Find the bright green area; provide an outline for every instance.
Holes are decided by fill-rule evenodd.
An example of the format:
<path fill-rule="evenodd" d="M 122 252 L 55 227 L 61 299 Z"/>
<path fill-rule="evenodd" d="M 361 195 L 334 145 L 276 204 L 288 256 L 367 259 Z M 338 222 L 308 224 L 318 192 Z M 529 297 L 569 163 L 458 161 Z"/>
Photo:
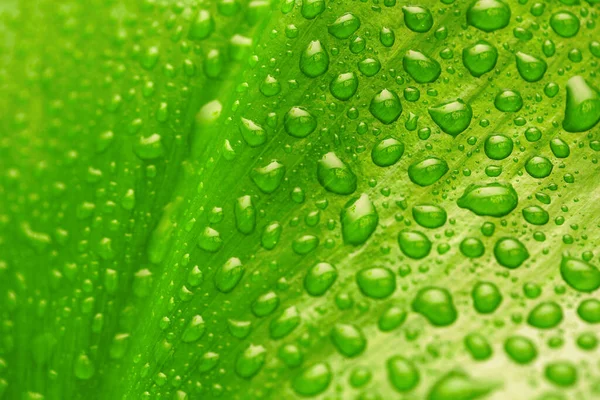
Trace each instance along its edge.
<path fill-rule="evenodd" d="M 367 400 L 408 399 L 447 400 L 588 400 L 600 397 L 600 366 L 598 362 L 600 207 L 600 92 L 600 4 L 596 1 L 422 0 L 410 5 L 394 0 L 216 0 L 212 1 L 22 0 L 0 4 L 0 322 L 0 399 L 112 399 L 286 399 L 307 398 Z"/>

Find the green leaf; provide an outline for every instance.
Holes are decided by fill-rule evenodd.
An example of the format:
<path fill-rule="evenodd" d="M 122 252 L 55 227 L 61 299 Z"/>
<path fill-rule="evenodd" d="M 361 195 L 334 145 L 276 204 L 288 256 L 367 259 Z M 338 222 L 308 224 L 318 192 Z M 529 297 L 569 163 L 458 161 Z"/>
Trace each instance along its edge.
<path fill-rule="evenodd" d="M 600 37 L 598 1 L 421 0 L 410 5 L 395 1 L 253 0 L 28 1 L 8 0 L 0 4 L 1 57 L 0 208 L 0 399 L 293 399 L 298 398 L 471 400 L 476 399 L 591 399 L 600 396 L 597 367 L 600 213 L 598 180 Z"/>

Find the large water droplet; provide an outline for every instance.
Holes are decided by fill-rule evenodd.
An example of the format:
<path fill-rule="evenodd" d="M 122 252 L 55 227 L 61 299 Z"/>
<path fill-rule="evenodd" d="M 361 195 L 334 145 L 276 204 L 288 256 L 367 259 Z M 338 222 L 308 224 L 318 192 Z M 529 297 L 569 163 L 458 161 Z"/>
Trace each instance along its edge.
<path fill-rule="evenodd" d="M 239 258 L 233 257 L 225 262 L 217 271 L 214 276 L 214 282 L 217 289 L 224 293 L 229 293 L 235 288 L 241 279 L 245 271 L 245 269 Z"/>
<path fill-rule="evenodd" d="M 532 341 L 524 336 L 517 335 L 509 337 L 505 342 L 504 347 L 507 354 L 511 359 L 517 363 L 522 365 L 527 364 L 533 361 L 537 356 L 537 350 L 535 346 Z"/>
<path fill-rule="evenodd" d="M 332 24 L 328 26 L 328 32 L 333 36 L 339 39 L 346 39 L 350 37 L 354 32 L 360 28 L 361 23 L 360 19 L 351 13 L 345 13 L 336 19 Z"/>
<path fill-rule="evenodd" d="M 412 303 L 412 307 L 414 311 L 424 316 L 432 325 L 439 326 L 448 326 L 455 322 L 458 316 L 451 294 L 445 289 L 436 287 L 426 287 L 419 290 L 415 298 Z"/>
<path fill-rule="evenodd" d="M 327 190 L 333 193 L 344 195 L 353 193 L 357 187 L 357 177 L 343 161 L 339 159 L 335 153 L 329 152 L 322 157 L 318 162 L 317 167 L 317 177 L 320 184 Z"/>
<path fill-rule="evenodd" d="M 539 304 L 531 310 L 527 319 L 528 324 L 536 328 L 543 329 L 548 329 L 556 327 L 563 320 L 563 313 L 561 307 L 556 302 L 548 301 Z"/>
<path fill-rule="evenodd" d="M 392 271 L 383 267 L 373 267 L 371 268 L 366 268 L 359 271 L 356 275 L 356 280 L 359 288 L 363 294 L 369 297 L 377 299 L 382 299 L 391 295 L 396 290 L 396 277 Z"/>
<path fill-rule="evenodd" d="M 547 65 L 545 61 L 525 53 L 521 52 L 516 52 L 516 61 L 517 69 L 520 75 L 525 81 L 530 82 L 536 82 L 542 79 L 547 69 Z"/>
<path fill-rule="evenodd" d="M 341 217 L 342 235 L 345 243 L 356 245 L 364 244 L 375 230 L 379 221 L 379 217 L 374 205 L 370 200 L 368 195 L 363 193 L 358 197 L 347 202 L 341 212 Z"/>
<path fill-rule="evenodd" d="M 429 9 L 424 7 L 414 5 L 416 6 L 407 6 L 401 7 L 404 15 L 404 22 L 407 27 L 411 30 L 415 32 L 422 33 L 429 31 L 433 25 L 433 18 L 431 13 Z"/>
<path fill-rule="evenodd" d="M 430 83 L 435 81 L 439 76 L 441 72 L 441 65 L 435 60 L 418 51 L 413 50 L 409 50 L 403 58 L 403 66 L 406 72 L 418 83 Z"/>
<path fill-rule="evenodd" d="M 509 6 L 504 2 L 500 0 L 475 0 L 469 7 L 467 11 L 467 21 L 469 25 L 486 32 L 491 32 L 505 27 L 509 24 L 511 16 L 511 11 Z"/>
<path fill-rule="evenodd" d="M 291 108 L 284 116 L 284 126 L 287 133 L 291 136 L 298 138 L 304 138 L 311 134 L 317 128 L 317 119 L 307 110 L 305 108 L 296 106 Z"/>
<path fill-rule="evenodd" d="M 600 288 L 600 270 L 595 266 L 587 262 L 573 258 L 564 256 L 561 262 L 560 269 L 561 275 L 565 282 L 574 289 L 581 292 L 592 292 Z"/>
<path fill-rule="evenodd" d="M 321 262 L 312 266 L 307 273 L 304 280 L 304 287 L 308 294 L 312 296 L 321 296 L 331 287 L 337 278 L 338 274 L 336 268 L 329 263 Z"/>
<path fill-rule="evenodd" d="M 486 154 L 490 159 L 497 160 L 501 160 L 507 158 L 512 153 L 513 149 L 513 141 L 508 137 L 504 135 L 499 134 L 490 136 L 486 139 L 484 146 L 484 150 Z"/>
<path fill-rule="evenodd" d="M 401 251 L 407 256 L 414 259 L 421 259 L 425 257 L 430 253 L 432 245 L 430 240 L 422 233 L 418 231 L 410 231 L 406 230 L 400 232 L 398 236 L 398 241 Z"/>
<path fill-rule="evenodd" d="M 396 121 L 402 113 L 402 106 L 398 95 L 394 92 L 387 89 L 383 89 L 372 98 L 369 109 L 372 115 L 384 124 L 388 125 Z"/>
<path fill-rule="evenodd" d="M 236 360 L 235 367 L 235 371 L 238 376 L 248 379 L 252 377 L 258 373 L 264 364 L 266 359 L 266 350 L 263 346 L 250 344 L 242 351 L 241 351 Z"/>
<path fill-rule="evenodd" d="M 358 86 L 358 78 L 354 72 L 349 72 L 340 74 L 332 80 L 330 86 L 330 90 L 333 96 L 338 99 L 344 101 L 349 99 L 356 93 Z"/>
<path fill-rule="evenodd" d="M 539 156 L 533 156 L 526 161 L 525 168 L 528 174 L 534 178 L 541 179 L 549 176 L 553 169 L 553 165 L 551 161 L 545 157 Z"/>
<path fill-rule="evenodd" d="M 496 243 L 494 249 L 494 254 L 496 259 L 499 264 L 507 268 L 512 269 L 518 268 L 523 262 L 529 258 L 529 254 L 527 249 L 519 240 L 508 237 L 502 237 Z"/>
<path fill-rule="evenodd" d="M 569 132 L 581 132 L 586 131 L 594 127 L 600 120 L 600 93 L 594 88 L 581 76 L 574 76 L 568 80 L 567 85 L 565 116 L 562 124 L 564 129 Z"/>
<path fill-rule="evenodd" d="M 262 192 L 267 193 L 272 193 L 279 187 L 285 175 L 286 167 L 275 159 L 265 166 L 255 168 L 251 171 L 250 176 L 253 181 Z"/>
<path fill-rule="evenodd" d="M 482 185 L 471 185 L 465 189 L 464 194 L 456 201 L 459 207 L 468 209 L 478 215 L 483 216 L 488 216 L 501 217 L 509 214 L 518 204 L 518 196 L 512 185 L 499 183 L 491 183 Z"/>
<path fill-rule="evenodd" d="M 411 390 L 417 386 L 420 380 L 420 375 L 417 368 L 413 362 L 401 356 L 393 356 L 387 360 L 386 364 L 388 377 L 389 381 L 396 390 L 400 392 L 406 392 Z"/>
<path fill-rule="evenodd" d="M 405 148 L 404 144 L 394 137 L 388 137 L 379 141 L 374 145 L 371 153 L 371 157 L 374 164 L 380 167 L 386 167 L 395 164 L 402 157 Z"/>
<path fill-rule="evenodd" d="M 265 143 L 267 139 L 267 134 L 263 127 L 251 120 L 246 118 L 242 117 L 239 126 L 240 133 L 247 144 L 252 147 L 256 147 L 261 145 Z"/>
<path fill-rule="evenodd" d="M 256 210 L 253 204 L 252 197 L 248 195 L 239 197 L 236 201 L 234 208 L 234 212 L 236 224 L 238 231 L 246 235 L 251 233 L 254 231 L 256 224 Z"/>
<path fill-rule="evenodd" d="M 421 204 L 413 207 L 412 212 L 413 217 L 418 224 L 422 226 L 427 228 L 434 229 L 443 226 L 445 223 L 447 218 L 447 214 L 445 210 L 441 207 L 436 205 L 430 204 Z"/>
<path fill-rule="evenodd" d="M 466 130 L 470 124 L 472 117 L 472 111 L 471 106 L 460 99 L 457 99 L 429 108 L 428 111 L 432 119 L 440 128 L 444 132 L 454 137 Z"/>
<path fill-rule="evenodd" d="M 306 368 L 294 378 L 292 385 L 293 388 L 296 393 L 302 396 L 315 396 L 325 391 L 331 382 L 331 370 L 328 364 L 324 363 L 319 363 Z"/>
<path fill-rule="evenodd" d="M 464 48 L 462 54 L 462 60 L 464 65 L 474 77 L 479 77 L 484 74 L 491 71 L 495 67 L 498 57 L 498 52 L 496 48 L 486 41 L 480 41 L 475 44 Z"/>
<path fill-rule="evenodd" d="M 344 324 L 338 323 L 333 328 L 331 332 L 331 339 L 334 345 L 340 353 L 347 357 L 355 357 L 361 354 L 365 350 L 367 342 L 365 337 L 361 330 L 357 326 L 350 324 Z"/>
<path fill-rule="evenodd" d="M 435 183 L 450 170 L 446 161 L 436 157 L 429 157 L 421 161 L 411 164 L 408 169 L 408 176 L 412 182 L 421 186 L 429 186 Z"/>
<path fill-rule="evenodd" d="M 580 22 L 576 15 L 568 11 L 560 11 L 553 14 L 550 19 L 550 25 L 554 32 L 560 36 L 565 38 L 569 38 L 574 36 L 578 33 L 580 26 Z"/>
<path fill-rule="evenodd" d="M 329 62 L 329 57 L 327 52 L 322 46 L 321 41 L 316 40 L 309 43 L 304 51 L 300 54 L 300 71 L 307 76 L 313 78 L 317 77 L 323 74 L 328 70 Z"/>

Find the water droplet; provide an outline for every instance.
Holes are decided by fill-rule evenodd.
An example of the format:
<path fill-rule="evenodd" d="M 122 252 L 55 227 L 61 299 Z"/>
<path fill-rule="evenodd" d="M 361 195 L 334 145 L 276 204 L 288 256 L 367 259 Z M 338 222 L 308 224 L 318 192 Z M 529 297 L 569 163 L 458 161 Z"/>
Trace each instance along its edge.
<path fill-rule="evenodd" d="M 518 91 L 509 89 L 504 89 L 499 92 L 495 98 L 494 103 L 495 107 L 500 111 L 505 112 L 516 112 L 520 110 L 523 106 L 523 100 L 520 93 Z"/>
<path fill-rule="evenodd" d="M 415 298 L 412 303 L 412 307 L 414 311 L 424 316 L 433 326 L 448 326 L 455 322 L 458 316 L 457 311 L 454 305 L 452 297 L 446 289 L 434 287 L 426 287 L 419 290 Z"/>
<path fill-rule="evenodd" d="M 513 141 L 508 137 L 504 135 L 499 134 L 490 136 L 486 140 L 484 146 L 484 150 L 488 158 L 495 160 L 501 160 L 507 158 L 512 153 L 513 149 Z"/>
<path fill-rule="evenodd" d="M 215 24 L 213 19 L 210 13 L 206 10 L 199 10 L 196 16 L 192 22 L 188 36 L 192 40 L 202 40 L 207 38 L 211 35 L 214 30 Z"/>
<path fill-rule="evenodd" d="M 537 356 L 537 350 L 535 346 L 532 341 L 524 336 L 517 335 L 509 337 L 505 342 L 504 347 L 507 354 L 511 359 L 517 363 L 522 365 L 527 364 L 533 361 Z"/>
<path fill-rule="evenodd" d="M 236 200 L 234 210 L 236 225 L 238 231 L 242 233 L 247 235 L 253 232 L 255 228 L 256 224 L 256 210 L 253 204 L 251 195 L 246 195 L 240 197 Z"/>
<path fill-rule="evenodd" d="M 240 133 L 247 144 L 252 147 L 256 147 L 261 145 L 265 143 L 267 139 L 267 134 L 263 127 L 251 120 L 242 117 L 239 126 Z"/>
<path fill-rule="evenodd" d="M 395 35 L 394 31 L 390 28 L 384 26 L 384 27 L 381 28 L 379 38 L 382 45 L 386 47 L 392 47 L 395 42 Z"/>
<path fill-rule="evenodd" d="M 452 371 L 438 379 L 433 386 L 427 398 L 429 400 L 476 400 L 484 397 L 499 385 L 498 384 L 480 381 L 475 380 L 462 371 Z"/>
<path fill-rule="evenodd" d="M 398 241 L 401 251 L 407 256 L 414 259 L 421 259 L 425 257 L 430 253 L 432 245 L 430 240 L 422 233 L 418 231 L 410 231 L 406 230 L 400 232 L 398 236 Z"/>
<path fill-rule="evenodd" d="M 270 163 L 263 167 L 258 167 L 252 170 L 250 177 L 262 192 L 267 193 L 272 193 L 279 187 L 285 175 L 286 170 L 284 165 L 274 159 Z"/>
<path fill-rule="evenodd" d="M 600 288 L 600 270 L 595 266 L 585 261 L 563 256 L 560 267 L 561 275 L 565 282 L 574 289 L 581 292 L 592 292 Z"/>
<path fill-rule="evenodd" d="M 563 387 L 568 387 L 574 385 L 577 381 L 577 369 L 571 362 L 567 361 L 555 361 L 550 363 L 545 367 L 544 374 L 547 379 L 558 386 Z"/>
<path fill-rule="evenodd" d="M 440 227 L 444 225 L 447 219 L 447 214 L 445 210 L 441 207 L 436 205 L 430 204 L 422 204 L 413 207 L 412 211 L 412 215 L 416 222 L 420 225 L 426 228 L 434 229 Z"/>
<path fill-rule="evenodd" d="M 291 306 L 282 311 L 277 317 L 272 320 L 269 327 L 270 337 L 276 340 L 283 338 L 292 332 L 300 323 L 300 314 L 295 306 Z"/>
<path fill-rule="evenodd" d="M 547 70 L 547 66 L 546 62 L 540 59 L 522 52 L 516 52 L 516 61 L 517 69 L 520 75 L 525 81 L 530 82 L 536 82 L 542 79 Z"/>
<path fill-rule="evenodd" d="M 407 312 L 404 310 L 396 306 L 391 306 L 384 311 L 379 319 L 378 324 L 379 329 L 383 332 L 388 332 L 393 330 L 401 326 L 405 321 L 407 317 Z"/>
<path fill-rule="evenodd" d="M 382 299 L 390 296 L 396 290 L 396 278 L 393 272 L 387 268 L 383 267 L 372 267 L 360 270 L 356 275 L 356 280 L 359 288 L 365 296 L 377 299 Z"/>
<path fill-rule="evenodd" d="M 310 20 L 315 18 L 322 13 L 326 9 L 326 5 L 324 0 L 303 0 L 302 2 L 301 13 L 303 17 Z"/>
<path fill-rule="evenodd" d="M 141 136 L 136 144 L 135 143 L 134 150 L 135 154 L 142 160 L 154 160 L 160 158 L 164 156 L 164 148 L 162 142 L 162 136 L 156 133 L 146 137 Z"/>
<path fill-rule="evenodd" d="M 432 119 L 439 127 L 442 131 L 454 137 L 466 130 L 470 124 L 472 117 L 472 111 L 471 106 L 460 99 L 457 99 L 429 108 L 428 111 Z"/>
<path fill-rule="evenodd" d="M 344 242 L 354 245 L 359 245 L 365 243 L 375 230 L 379 221 L 379 217 L 374 205 L 367 194 L 361 194 L 359 197 L 349 200 L 341 211 L 341 225 Z"/>
<path fill-rule="evenodd" d="M 393 165 L 402 157 L 405 148 L 404 144 L 395 138 L 390 136 L 379 141 L 372 147 L 371 157 L 374 164 L 380 167 L 385 167 Z"/>
<path fill-rule="evenodd" d="M 264 228 L 261 238 L 261 243 L 264 248 L 268 250 L 275 248 L 279 241 L 282 230 L 281 225 L 277 222 L 272 222 Z"/>
<path fill-rule="evenodd" d="M 387 89 L 383 89 L 372 98 L 369 109 L 372 115 L 384 124 L 388 125 L 396 121 L 402 113 L 402 106 L 398 95 L 394 92 Z"/>
<path fill-rule="evenodd" d="M 538 206 L 531 206 L 523 209 L 522 213 L 525 220 L 530 223 L 534 225 L 545 225 L 549 220 L 549 214 L 545 210 Z"/>
<path fill-rule="evenodd" d="M 511 16 L 511 11 L 509 6 L 501 0 L 475 0 L 469 7 L 467 11 L 467 23 L 476 28 L 486 32 L 490 32 L 504 28 L 509 24 Z"/>
<path fill-rule="evenodd" d="M 251 331 L 252 325 L 250 321 L 242 321 L 231 319 L 227 319 L 227 327 L 229 332 L 234 338 L 241 339 L 245 339 L 249 335 Z"/>
<path fill-rule="evenodd" d="M 420 380 L 420 374 L 414 363 L 407 359 L 401 356 L 393 356 L 387 360 L 386 364 L 388 377 L 389 381 L 396 390 L 400 392 L 406 392 L 415 388 L 418 384 Z"/>
<path fill-rule="evenodd" d="M 305 50 L 301 53 L 300 60 L 300 69 L 305 76 L 312 78 L 318 77 L 323 74 L 328 70 L 329 64 L 329 55 L 323 47 L 320 41 L 316 40 L 309 43 Z"/>
<path fill-rule="evenodd" d="M 567 143 L 563 140 L 559 138 L 553 138 L 550 142 L 550 147 L 555 157 L 560 158 L 567 158 L 570 154 L 570 149 Z"/>
<path fill-rule="evenodd" d="M 432 28 L 433 24 L 433 18 L 431 13 L 429 9 L 421 6 L 403 6 L 402 9 L 404 16 L 404 22 L 407 27 L 414 32 L 423 33 L 428 31 Z"/>
<path fill-rule="evenodd" d="M 278 94 L 281 89 L 281 85 L 277 79 L 271 75 L 267 75 L 260 85 L 260 90 L 262 94 L 268 97 L 274 96 Z"/>
<path fill-rule="evenodd" d="M 518 268 L 523 262 L 529 258 L 529 254 L 526 248 L 519 240 L 508 237 L 502 237 L 496 243 L 494 249 L 494 254 L 496 259 L 499 264 L 507 268 L 512 269 Z"/>
<path fill-rule="evenodd" d="M 298 138 L 304 138 L 311 134 L 317 128 L 317 120 L 309 111 L 302 107 L 293 107 L 285 114 L 284 121 L 284 126 L 287 133 L 291 136 Z"/>
<path fill-rule="evenodd" d="M 574 76 L 568 80 L 564 121 L 562 125 L 565 130 L 569 132 L 581 132 L 586 131 L 594 127 L 600 120 L 600 93 L 594 88 L 581 76 Z"/>
<path fill-rule="evenodd" d="M 545 157 L 539 156 L 533 156 L 526 161 L 525 168 L 528 174 L 534 178 L 540 179 L 549 176 L 553 169 L 553 165 L 550 160 Z"/>
<path fill-rule="evenodd" d="M 258 317 L 264 317 L 269 315 L 275 311 L 279 305 L 280 301 L 278 295 L 272 291 L 268 291 L 257 298 L 252 304 L 251 309 L 253 314 Z"/>
<path fill-rule="evenodd" d="M 288 344 L 281 346 L 278 352 L 279 357 L 287 366 L 292 368 L 297 367 L 301 364 L 303 360 L 303 356 L 300 350 L 297 345 L 291 344 Z"/>
<path fill-rule="evenodd" d="M 546 302 L 542 302 L 532 309 L 527 320 L 528 324 L 536 328 L 543 329 L 548 329 L 556 327 L 563 320 L 563 313 L 561 307 L 557 303 L 550 301 Z"/>
<path fill-rule="evenodd" d="M 218 290 L 224 293 L 229 293 L 236 287 L 244 274 L 245 269 L 239 258 L 233 257 L 224 262 L 214 275 L 214 284 Z"/>
<path fill-rule="evenodd" d="M 436 157 L 429 157 L 421 161 L 411 164 L 408 169 L 408 175 L 411 181 L 416 184 L 424 187 L 429 186 L 435 183 L 450 170 L 446 161 Z"/>
<path fill-rule="evenodd" d="M 325 391 L 329 385 L 332 377 L 331 370 L 328 364 L 324 363 L 318 363 L 305 369 L 293 379 L 292 387 L 296 393 L 302 396 L 315 396 Z"/>
<path fill-rule="evenodd" d="M 303 255 L 307 254 L 316 249 L 319 244 L 319 237 L 312 235 L 301 235 L 293 240 L 292 244 L 292 248 L 295 253 L 299 255 Z"/>
<path fill-rule="evenodd" d="M 467 349 L 471 355 L 474 359 L 479 361 L 488 359 L 492 356 L 493 352 L 492 348 L 489 342 L 482 334 L 478 333 L 471 333 L 466 336 L 464 341 Z"/>
<path fill-rule="evenodd" d="M 485 41 L 480 41 L 475 44 L 464 48 L 462 54 L 462 60 L 464 65 L 473 77 L 479 77 L 484 74 L 491 71 L 495 67 L 498 57 L 498 50 L 492 45 Z"/>
<path fill-rule="evenodd" d="M 341 354 L 347 357 L 355 357 L 361 354 L 365 350 L 367 343 L 365 336 L 359 328 L 351 324 L 344 324 L 338 323 L 333 328 L 331 332 L 331 339 L 334 345 Z"/>
<path fill-rule="evenodd" d="M 436 81 L 441 72 L 440 64 L 435 60 L 418 51 L 410 50 L 403 56 L 403 66 L 406 72 L 418 83 L 430 83 Z"/>
<path fill-rule="evenodd" d="M 336 99 L 344 101 L 349 99 L 356 93 L 358 86 L 358 80 L 356 74 L 353 72 L 349 72 L 340 74 L 331 81 L 330 88 L 331 93 Z"/>
<path fill-rule="evenodd" d="M 509 214 L 518 204 L 518 196 L 512 185 L 499 183 L 491 183 L 482 185 L 471 185 L 465 189 L 464 194 L 456 201 L 459 207 L 468 209 L 476 214 L 480 216 L 488 216 L 501 217 Z"/>
<path fill-rule="evenodd" d="M 248 379 L 252 377 L 258 373 L 264 364 L 266 359 L 266 350 L 263 346 L 250 344 L 242 351 L 241 351 L 236 360 L 235 367 L 235 371 L 238 376 Z"/>
<path fill-rule="evenodd" d="M 336 280 L 338 275 L 336 268 L 329 263 L 321 262 L 312 266 L 307 273 L 304 280 L 304 287 L 308 294 L 312 296 L 321 296 L 331 287 Z"/>
<path fill-rule="evenodd" d="M 206 227 L 202 232 L 199 237 L 197 243 L 198 247 L 206 251 L 213 253 L 218 251 L 221 247 L 223 243 L 219 232 L 212 228 Z"/>
<path fill-rule="evenodd" d="M 577 313 L 582 320 L 588 323 L 593 324 L 600 323 L 600 300 L 592 298 L 593 299 L 587 299 L 581 302 L 577 309 Z"/>
<path fill-rule="evenodd" d="M 360 28 L 361 24 L 360 19 L 351 13 L 345 13 L 336 19 L 332 24 L 328 26 L 328 32 L 333 36 L 338 39 L 347 39 L 355 32 Z"/>
<path fill-rule="evenodd" d="M 322 157 L 318 162 L 317 167 L 317 177 L 320 184 L 327 190 L 333 193 L 338 194 L 345 195 L 353 193 L 357 187 L 357 177 L 343 161 L 339 159 L 335 153 L 329 152 Z"/>
<path fill-rule="evenodd" d="M 553 14 L 550 19 L 550 25 L 554 32 L 560 36 L 565 38 L 569 38 L 574 36 L 578 33 L 580 26 L 580 22 L 576 15 L 568 11 L 561 11 Z"/>
<path fill-rule="evenodd" d="M 381 68 L 381 64 L 379 60 L 375 58 L 365 58 L 358 63 L 359 71 L 364 75 L 368 77 L 372 77 L 379 72 Z"/>
<path fill-rule="evenodd" d="M 81 353 L 80 355 L 76 357 L 74 365 L 74 373 L 76 378 L 83 380 L 88 380 L 94 376 L 95 372 L 95 367 L 93 363 L 85 353 Z"/>
<path fill-rule="evenodd" d="M 485 252 L 485 248 L 482 242 L 477 238 L 471 237 L 467 237 L 461 241 L 460 245 L 460 249 L 461 253 L 467 257 L 472 258 L 477 258 L 483 256 L 484 252 Z"/>
<path fill-rule="evenodd" d="M 181 337 L 181 340 L 186 343 L 191 343 L 196 341 L 200 339 L 204 335 L 205 329 L 205 323 L 203 319 L 200 315 L 193 316 L 184 330 Z"/>

